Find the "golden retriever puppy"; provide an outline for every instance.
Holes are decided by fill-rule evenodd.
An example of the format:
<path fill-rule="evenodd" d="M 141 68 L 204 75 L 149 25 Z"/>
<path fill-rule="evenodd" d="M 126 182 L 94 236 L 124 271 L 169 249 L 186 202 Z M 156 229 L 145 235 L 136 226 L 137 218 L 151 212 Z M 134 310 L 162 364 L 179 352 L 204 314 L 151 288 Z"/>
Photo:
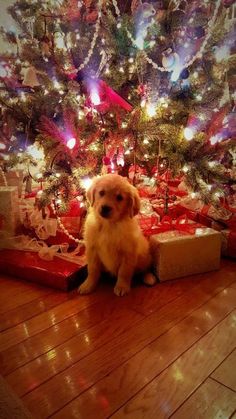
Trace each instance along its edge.
<path fill-rule="evenodd" d="M 117 280 L 114 291 L 117 296 L 122 296 L 126 294 L 130 291 L 132 277 L 136 272 L 144 272 L 144 282 L 152 286 L 156 282 L 156 278 L 150 273 L 151 259 L 149 248 L 149 243 L 143 235 L 134 216 L 139 212 L 140 206 L 140 200 L 137 190 L 125 178 L 115 174 L 108 174 L 95 178 L 91 186 L 87 192 L 87 197 L 90 204 L 90 209 L 85 224 L 85 241 L 88 266 L 88 276 L 84 283 L 77 289 L 80 294 L 87 294 L 94 290 L 98 281 L 102 271 L 107 271 L 118 279 Z"/>

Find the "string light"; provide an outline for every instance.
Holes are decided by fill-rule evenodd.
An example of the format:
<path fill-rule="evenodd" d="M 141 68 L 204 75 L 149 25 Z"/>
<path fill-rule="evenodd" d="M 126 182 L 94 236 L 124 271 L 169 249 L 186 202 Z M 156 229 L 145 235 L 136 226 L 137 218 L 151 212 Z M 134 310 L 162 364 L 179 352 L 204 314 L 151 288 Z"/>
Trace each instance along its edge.
<path fill-rule="evenodd" d="M 194 136 L 194 133 L 192 129 L 188 127 L 187 126 L 184 130 L 184 136 L 186 140 L 192 140 Z"/>
<path fill-rule="evenodd" d="M 60 84 L 56 79 L 55 81 L 54 79 L 53 84 L 56 89 L 59 89 L 60 88 Z"/>
<path fill-rule="evenodd" d="M 199 94 L 196 96 L 196 100 L 201 101 L 202 99 L 202 95 Z"/>
<path fill-rule="evenodd" d="M 88 177 L 87 177 L 83 179 L 82 178 L 81 183 L 82 187 L 86 190 L 90 189 L 89 188 L 92 184 L 92 179 Z"/>
<path fill-rule="evenodd" d="M 21 92 L 20 96 L 22 101 L 25 102 L 27 100 L 26 97 L 25 93 L 23 92 Z"/>
<path fill-rule="evenodd" d="M 149 117 L 151 117 L 155 116 L 156 112 L 156 109 L 154 104 L 150 103 L 148 103 L 146 107 L 146 112 Z"/>
<path fill-rule="evenodd" d="M 45 156 L 44 157 L 44 153 L 43 149 L 38 147 L 37 144 L 33 144 L 35 145 L 28 146 L 27 149 L 27 153 L 31 156 L 37 160 L 43 160 Z"/>
<path fill-rule="evenodd" d="M 67 142 L 66 144 L 68 148 L 72 150 L 75 146 L 76 144 L 76 139 L 74 138 L 70 138 Z"/>
<path fill-rule="evenodd" d="M 184 165 L 182 169 L 184 173 L 187 173 L 189 170 L 189 166 L 185 165 L 185 167 Z"/>
<path fill-rule="evenodd" d="M 99 95 L 97 91 L 96 90 L 92 90 L 91 94 L 90 95 L 91 100 L 92 104 L 96 106 L 100 104 L 101 103 Z"/>

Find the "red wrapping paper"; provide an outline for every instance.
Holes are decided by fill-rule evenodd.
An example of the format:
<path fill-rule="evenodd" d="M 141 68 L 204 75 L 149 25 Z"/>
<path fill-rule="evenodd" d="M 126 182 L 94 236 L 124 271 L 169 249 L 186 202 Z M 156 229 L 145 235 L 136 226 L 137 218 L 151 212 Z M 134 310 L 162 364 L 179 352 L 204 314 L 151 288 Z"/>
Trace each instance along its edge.
<path fill-rule="evenodd" d="M 79 265 L 56 257 L 51 261 L 42 260 L 36 252 L 32 252 L 16 250 L 0 250 L 0 272 L 9 275 L 31 281 L 36 283 L 65 291 L 68 291 L 74 288 L 86 278 L 86 270 L 85 265 Z"/>

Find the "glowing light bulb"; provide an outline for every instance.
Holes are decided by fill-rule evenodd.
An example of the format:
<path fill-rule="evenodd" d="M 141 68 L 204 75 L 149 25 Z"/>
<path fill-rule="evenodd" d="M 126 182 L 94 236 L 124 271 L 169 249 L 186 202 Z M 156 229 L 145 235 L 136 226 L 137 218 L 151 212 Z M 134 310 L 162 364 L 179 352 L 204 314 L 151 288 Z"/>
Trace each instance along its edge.
<path fill-rule="evenodd" d="M 119 72 L 124 73 L 124 68 L 122 66 L 119 68 Z"/>
<path fill-rule="evenodd" d="M 191 128 L 187 127 L 184 129 L 184 136 L 186 140 L 192 140 L 194 136 L 193 130 Z"/>
<path fill-rule="evenodd" d="M 106 67 L 105 72 L 105 74 L 109 74 L 110 72 L 110 71 L 109 67 Z"/>
<path fill-rule="evenodd" d="M 82 187 L 86 190 L 88 190 L 92 183 L 92 179 L 87 177 L 81 180 Z"/>
<path fill-rule="evenodd" d="M 68 148 L 72 150 L 75 146 L 76 144 L 76 139 L 74 138 L 70 138 L 67 142 L 66 144 Z"/>
<path fill-rule="evenodd" d="M 0 68 L 0 77 L 6 77 L 7 76 L 7 72 L 5 68 L 1 65 Z"/>
<path fill-rule="evenodd" d="M 187 173 L 189 170 L 189 168 L 186 164 L 185 167 L 184 165 L 182 169 L 184 173 Z"/>
<path fill-rule="evenodd" d="M 219 49 L 218 47 L 215 53 L 215 57 L 217 62 L 218 63 L 224 60 L 229 58 L 230 54 L 230 47 L 226 45 L 225 46 L 221 46 Z"/>
<path fill-rule="evenodd" d="M 129 63 L 133 63 L 134 62 L 134 58 L 132 57 L 131 56 L 128 60 Z"/>
<path fill-rule="evenodd" d="M 60 84 L 56 79 L 55 81 L 54 79 L 53 84 L 56 89 L 59 89 L 60 88 Z"/>
<path fill-rule="evenodd" d="M 149 141 L 146 137 L 143 141 L 144 144 L 148 144 L 149 142 Z"/>
<path fill-rule="evenodd" d="M 151 117 L 155 116 L 156 112 L 155 105 L 151 103 L 148 103 L 146 107 L 146 111 L 148 116 Z"/>
<path fill-rule="evenodd" d="M 4 143 L 0 143 L 0 150 L 5 150 L 6 149 L 6 145 Z"/>
<path fill-rule="evenodd" d="M 202 94 L 201 96 L 200 94 L 196 96 L 196 100 L 201 101 L 202 99 Z"/>
<path fill-rule="evenodd" d="M 144 39 L 142 35 L 140 35 L 136 38 L 135 43 L 135 44 L 137 47 L 138 48 L 141 50 L 145 49 L 144 48 Z"/>
<path fill-rule="evenodd" d="M 101 103 L 99 95 L 97 91 L 96 90 L 92 90 L 90 97 L 91 97 L 91 102 L 94 103 L 92 104 L 96 106 L 100 104 Z"/>
<path fill-rule="evenodd" d="M 143 109 L 144 108 L 146 104 L 146 99 L 142 99 L 140 105 Z"/>
<path fill-rule="evenodd" d="M 117 25 L 118 30 L 120 27 L 121 29 L 121 25 L 120 21 Z"/>
<path fill-rule="evenodd" d="M 25 102 L 26 100 L 26 96 L 24 92 L 21 92 L 20 96 L 22 101 Z"/>
<path fill-rule="evenodd" d="M 124 121 L 121 125 L 122 128 L 127 128 L 127 123 L 125 122 Z"/>
<path fill-rule="evenodd" d="M 28 147 L 27 148 L 27 153 L 34 158 L 38 160 L 40 160 L 44 159 L 45 156 L 44 155 L 43 149 L 39 148 L 37 145 L 32 145 Z"/>

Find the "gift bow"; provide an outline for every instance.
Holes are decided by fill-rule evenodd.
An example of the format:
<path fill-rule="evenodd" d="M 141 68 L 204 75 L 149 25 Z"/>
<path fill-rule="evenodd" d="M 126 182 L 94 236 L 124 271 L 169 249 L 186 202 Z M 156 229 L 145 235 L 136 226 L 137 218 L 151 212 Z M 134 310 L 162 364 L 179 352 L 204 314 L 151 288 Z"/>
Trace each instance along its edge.
<path fill-rule="evenodd" d="M 23 235 L 12 237 L 6 235 L 0 238 L 0 249 L 13 249 L 27 251 L 37 252 L 40 258 L 44 260 L 51 261 L 55 256 L 68 261 L 81 265 L 85 263 L 85 258 L 84 254 L 80 255 L 83 245 L 79 244 L 75 250 L 71 252 L 68 252 L 69 245 L 66 243 L 58 245 L 54 245 L 49 247 L 45 242 L 41 240 L 39 241 L 35 238 L 31 238 L 28 236 Z"/>
<path fill-rule="evenodd" d="M 194 224 L 190 223 L 188 218 L 186 214 L 183 214 L 177 218 L 175 222 L 174 221 L 171 216 L 165 216 L 163 217 L 161 222 L 158 227 L 159 230 L 158 233 L 167 231 L 176 230 L 181 232 L 185 234 L 195 234 L 197 228 L 201 228 L 202 226 L 201 224 L 195 223 Z"/>

